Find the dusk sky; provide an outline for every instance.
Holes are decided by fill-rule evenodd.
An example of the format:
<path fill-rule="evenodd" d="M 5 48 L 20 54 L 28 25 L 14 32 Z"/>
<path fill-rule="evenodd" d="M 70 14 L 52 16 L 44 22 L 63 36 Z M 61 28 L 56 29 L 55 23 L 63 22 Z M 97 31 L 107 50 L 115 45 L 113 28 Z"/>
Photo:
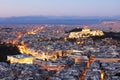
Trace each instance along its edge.
<path fill-rule="evenodd" d="M 116 16 L 120 15 L 120 0 L 0 0 L 0 17 L 4 17 L 19 16 L 41 16 L 39 15 L 48 16 Z"/>

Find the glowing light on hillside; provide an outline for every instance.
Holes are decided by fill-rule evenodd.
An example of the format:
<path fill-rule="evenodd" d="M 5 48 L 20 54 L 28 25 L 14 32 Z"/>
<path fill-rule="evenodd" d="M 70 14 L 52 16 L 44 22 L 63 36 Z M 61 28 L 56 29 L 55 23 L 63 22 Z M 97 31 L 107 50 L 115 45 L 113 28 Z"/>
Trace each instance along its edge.
<path fill-rule="evenodd" d="M 102 70 L 101 73 L 101 80 L 104 80 L 104 70 Z"/>
<path fill-rule="evenodd" d="M 20 45 L 17 46 L 19 50 L 22 54 L 29 54 L 29 52 L 27 50 L 26 46 Z"/>

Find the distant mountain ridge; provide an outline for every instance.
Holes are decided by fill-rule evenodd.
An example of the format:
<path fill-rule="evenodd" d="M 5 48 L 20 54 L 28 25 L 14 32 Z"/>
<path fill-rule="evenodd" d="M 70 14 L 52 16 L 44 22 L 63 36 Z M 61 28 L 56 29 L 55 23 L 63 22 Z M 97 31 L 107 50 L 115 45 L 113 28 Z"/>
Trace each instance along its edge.
<path fill-rule="evenodd" d="M 18 17 L 14 17 L 0 18 L 0 24 L 96 24 L 100 23 L 104 21 L 112 21 L 117 20 L 115 21 L 120 20 L 120 16 L 109 17 L 105 17 L 93 16 L 87 16 L 83 17 L 79 16 L 20 16 Z"/>

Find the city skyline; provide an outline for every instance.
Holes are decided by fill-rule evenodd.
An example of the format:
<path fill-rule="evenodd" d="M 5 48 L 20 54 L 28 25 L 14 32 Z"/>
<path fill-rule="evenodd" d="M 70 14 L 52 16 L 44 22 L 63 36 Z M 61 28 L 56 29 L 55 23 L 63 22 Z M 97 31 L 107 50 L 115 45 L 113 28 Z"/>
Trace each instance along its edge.
<path fill-rule="evenodd" d="M 89 0 L 91 1 L 85 0 L 55 0 L 35 0 L 37 1 L 29 0 L 19 0 L 21 1 L 13 0 L 10 1 L 6 0 L 1 0 L 0 3 L 0 17 L 5 17 L 22 16 L 119 16 L 120 14 L 120 10 L 119 12 L 120 6 L 119 4 L 120 2 L 119 0 L 99 0 L 101 1 L 93 0 Z"/>

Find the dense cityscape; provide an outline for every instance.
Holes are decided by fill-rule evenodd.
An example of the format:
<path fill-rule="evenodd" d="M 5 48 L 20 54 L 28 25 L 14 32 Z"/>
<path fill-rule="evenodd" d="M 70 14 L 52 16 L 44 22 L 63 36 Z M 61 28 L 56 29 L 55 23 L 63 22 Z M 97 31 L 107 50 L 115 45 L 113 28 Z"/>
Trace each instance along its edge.
<path fill-rule="evenodd" d="M 3 80 L 120 80 L 120 29 L 118 28 L 120 23 L 119 21 L 107 21 L 109 22 L 104 22 L 100 24 L 84 25 L 50 25 L 46 24 L 42 25 L 38 24 L 13 24 L 15 25 L 6 24 L 0 25 L 0 79 Z"/>

